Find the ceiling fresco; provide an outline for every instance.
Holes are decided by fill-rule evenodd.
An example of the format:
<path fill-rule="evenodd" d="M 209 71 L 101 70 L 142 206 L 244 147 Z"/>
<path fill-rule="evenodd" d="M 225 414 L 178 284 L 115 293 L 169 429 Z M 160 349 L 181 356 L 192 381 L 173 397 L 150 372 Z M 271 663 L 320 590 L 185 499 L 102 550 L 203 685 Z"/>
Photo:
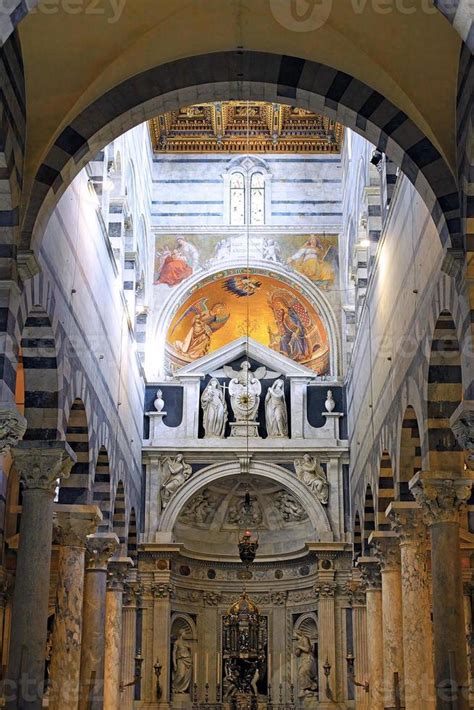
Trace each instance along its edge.
<path fill-rule="evenodd" d="M 175 370 L 228 344 L 237 339 L 247 335 L 264 345 L 315 371 L 319 375 L 327 374 L 329 366 L 329 347 L 328 336 L 319 313 L 297 289 L 276 278 L 251 271 L 238 273 L 216 275 L 214 280 L 195 290 L 175 315 L 168 331 L 166 345 L 170 368 Z"/>

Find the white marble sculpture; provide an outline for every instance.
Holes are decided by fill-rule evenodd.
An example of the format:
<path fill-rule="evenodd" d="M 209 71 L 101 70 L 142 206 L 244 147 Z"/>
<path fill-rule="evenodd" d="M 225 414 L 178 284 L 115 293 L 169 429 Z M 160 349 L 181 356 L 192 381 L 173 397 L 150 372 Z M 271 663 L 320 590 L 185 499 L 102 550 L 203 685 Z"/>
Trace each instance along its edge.
<path fill-rule="evenodd" d="M 283 379 L 277 379 L 274 383 L 268 390 L 265 400 L 265 408 L 267 433 L 269 438 L 284 438 L 288 437 L 288 420 L 287 409 L 284 390 L 284 383 Z"/>
<path fill-rule="evenodd" d="M 317 679 L 317 668 L 310 638 L 301 631 L 296 631 L 296 645 L 295 654 L 299 660 L 298 669 L 298 697 L 303 698 L 309 696 L 314 696 L 317 692 L 318 688 Z"/>
<path fill-rule="evenodd" d="M 241 366 L 240 371 L 234 371 L 232 367 L 224 366 L 224 372 L 230 379 L 228 387 L 231 400 L 231 405 L 236 421 L 231 423 L 231 436 L 243 436 L 258 437 L 258 423 L 256 421 L 260 400 L 260 396 L 262 388 L 260 380 L 264 378 L 267 372 L 266 367 L 259 367 L 252 374 L 250 362 L 244 361 Z"/>
<path fill-rule="evenodd" d="M 332 392 L 333 391 L 329 390 L 327 392 L 327 397 L 325 402 L 325 406 L 326 410 L 328 413 L 332 413 L 335 408 L 335 403 Z"/>
<path fill-rule="evenodd" d="M 187 629 L 181 629 L 176 640 L 173 645 L 172 654 L 172 688 L 173 694 L 180 694 L 189 692 L 192 675 L 192 651 L 190 643 L 186 638 Z"/>
<path fill-rule="evenodd" d="M 328 505 L 329 491 L 329 486 L 326 474 L 322 468 L 317 457 L 313 457 L 308 454 L 304 454 L 303 458 L 294 460 L 295 471 L 298 479 L 307 486 L 320 502 L 324 505 Z"/>
<path fill-rule="evenodd" d="M 164 406 L 164 400 L 162 396 L 163 394 L 161 389 L 158 389 L 156 393 L 156 397 L 154 401 L 154 407 L 156 411 L 160 413 L 163 410 Z"/>
<path fill-rule="evenodd" d="M 162 507 L 165 508 L 171 498 L 189 478 L 192 473 L 192 469 L 190 465 L 186 463 L 182 454 L 178 454 L 174 459 L 167 457 L 163 458 L 162 463 L 163 469 L 168 472 L 162 486 L 161 491 Z"/>
<path fill-rule="evenodd" d="M 203 424 L 206 438 L 223 438 L 228 417 L 227 412 L 227 406 L 225 400 L 223 389 L 216 378 L 212 378 L 205 389 L 201 397 L 201 404 L 203 411 Z"/>

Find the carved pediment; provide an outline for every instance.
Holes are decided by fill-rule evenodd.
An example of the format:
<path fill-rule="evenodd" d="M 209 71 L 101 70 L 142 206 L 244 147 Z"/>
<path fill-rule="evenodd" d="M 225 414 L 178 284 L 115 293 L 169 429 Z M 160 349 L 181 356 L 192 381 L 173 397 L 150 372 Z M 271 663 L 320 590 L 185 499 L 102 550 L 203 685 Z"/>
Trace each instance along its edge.
<path fill-rule="evenodd" d="M 315 376 L 314 371 L 259 343 L 251 338 L 241 337 L 213 352 L 206 355 L 179 369 L 175 374 L 177 379 L 195 376 L 204 376 L 208 375 L 221 376 L 219 372 L 224 366 L 229 364 L 241 357 L 251 358 L 267 368 L 270 372 L 279 373 L 289 378 L 302 378 L 314 380 Z"/>

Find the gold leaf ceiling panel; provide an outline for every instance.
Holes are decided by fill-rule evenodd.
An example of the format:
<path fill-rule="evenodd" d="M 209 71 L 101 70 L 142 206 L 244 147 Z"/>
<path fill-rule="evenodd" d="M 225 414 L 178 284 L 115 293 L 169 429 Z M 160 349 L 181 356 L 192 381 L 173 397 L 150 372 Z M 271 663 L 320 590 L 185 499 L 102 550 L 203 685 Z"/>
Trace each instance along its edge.
<path fill-rule="evenodd" d="M 160 115 L 149 122 L 152 144 L 155 152 L 224 152 L 247 153 L 285 152 L 336 153 L 340 151 L 343 134 L 343 126 L 324 116 L 301 108 L 274 103 L 228 101 L 194 105 Z"/>

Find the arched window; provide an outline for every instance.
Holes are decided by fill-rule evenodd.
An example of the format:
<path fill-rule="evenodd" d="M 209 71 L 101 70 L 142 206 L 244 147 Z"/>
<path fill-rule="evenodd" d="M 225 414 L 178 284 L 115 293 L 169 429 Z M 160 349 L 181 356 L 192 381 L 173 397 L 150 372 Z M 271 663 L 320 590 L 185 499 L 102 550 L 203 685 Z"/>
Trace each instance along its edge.
<path fill-rule="evenodd" d="M 260 172 L 256 172 L 251 175 L 250 186 L 250 223 L 256 225 L 261 225 L 265 224 L 265 186 L 264 175 Z"/>
<path fill-rule="evenodd" d="M 231 175 L 230 182 L 230 221 L 231 225 L 245 225 L 245 178 L 242 172 L 236 172 Z"/>

